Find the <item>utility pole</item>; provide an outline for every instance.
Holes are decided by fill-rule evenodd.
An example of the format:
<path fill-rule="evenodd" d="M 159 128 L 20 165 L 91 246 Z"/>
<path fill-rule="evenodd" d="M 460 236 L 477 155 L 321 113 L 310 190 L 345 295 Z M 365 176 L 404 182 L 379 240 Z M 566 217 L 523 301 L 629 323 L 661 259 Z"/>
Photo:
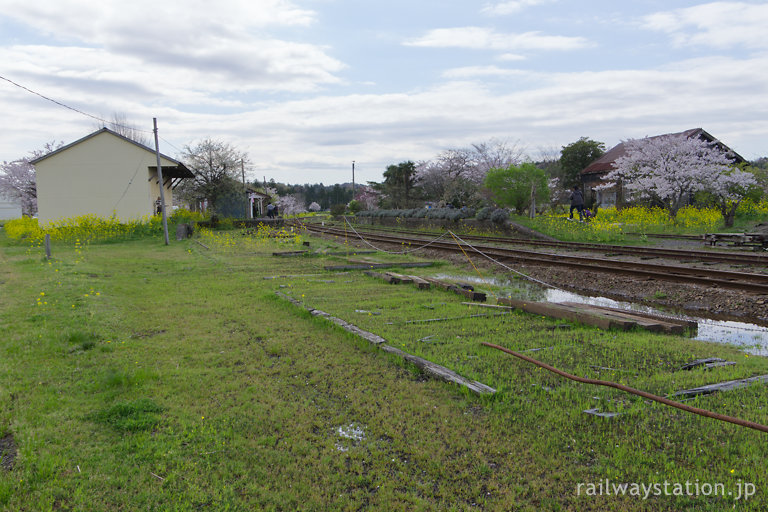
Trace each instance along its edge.
<path fill-rule="evenodd" d="M 241 157 L 241 162 L 242 180 L 244 189 L 245 201 L 245 219 L 249 218 L 249 212 L 250 200 L 248 196 L 245 179 L 244 161 Z"/>
<path fill-rule="evenodd" d="M 164 193 L 164 185 L 162 173 L 162 169 L 159 149 L 158 134 L 157 122 L 156 118 L 153 118 L 154 131 L 154 135 L 156 150 L 157 171 L 159 183 L 162 218 L 165 245 L 169 245 L 169 238 L 167 222 L 167 217 Z"/>
<path fill-rule="evenodd" d="M 355 162 L 353 159 L 352 164 L 352 189 L 353 195 L 352 199 L 354 200 L 355 196 Z"/>

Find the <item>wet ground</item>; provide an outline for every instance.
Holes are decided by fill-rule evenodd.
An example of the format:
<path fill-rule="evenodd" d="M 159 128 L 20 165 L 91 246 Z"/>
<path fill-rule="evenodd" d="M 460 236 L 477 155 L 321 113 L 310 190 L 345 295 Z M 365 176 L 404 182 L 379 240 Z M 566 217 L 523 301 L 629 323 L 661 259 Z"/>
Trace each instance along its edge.
<path fill-rule="evenodd" d="M 548 288 L 536 283 L 518 279 L 510 280 L 502 278 L 484 277 L 469 275 L 443 274 L 436 278 L 471 283 L 479 289 L 490 288 L 498 295 L 504 295 L 523 300 L 546 302 L 575 302 L 603 306 L 614 307 L 631 311 L 645 312 L 669 317 L 697 321 L 698 330 L 694 338 L 705 341 L 736 345 L 751 354 L 768 356 L 768 327 L 753 323 L 704 317 L 707 315 L 692 315 L 684 311 L 667 308 L 657 308 L 645 304 L 619 300 L 597 295 L 584 295 L 557 288 Z"/>

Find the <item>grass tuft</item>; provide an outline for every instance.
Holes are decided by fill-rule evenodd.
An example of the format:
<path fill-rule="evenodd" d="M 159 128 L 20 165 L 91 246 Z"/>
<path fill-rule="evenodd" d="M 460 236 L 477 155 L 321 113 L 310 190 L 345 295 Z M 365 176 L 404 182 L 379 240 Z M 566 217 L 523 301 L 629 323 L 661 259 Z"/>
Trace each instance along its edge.
<path fill-rule="evenodd" d="M 124 432 L 136 432 L 146 430 L 154 427 L 160 420 L 159 415 L 164 409 L 149 398 L 142 398 L 131 402 L 119 403 L 97 412 L 91 416 L 91 420 L 97 423 L 109 426 L 116 430 Z"/>

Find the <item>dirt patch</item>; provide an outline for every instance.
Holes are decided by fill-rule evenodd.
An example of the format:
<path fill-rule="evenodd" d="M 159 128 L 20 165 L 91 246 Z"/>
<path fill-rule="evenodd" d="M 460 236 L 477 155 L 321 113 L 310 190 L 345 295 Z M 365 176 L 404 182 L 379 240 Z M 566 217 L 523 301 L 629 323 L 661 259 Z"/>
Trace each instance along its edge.
<path fill-rule="evenodd" d="M 739 291 L 689 284 L 649 279 L 642 280 L 608 273 L 575 271 L 576 270 L 528 266 L 522 269 L 526 274 L 558 287 L 584 294 L 604 296 L 620 300 L 643 303 L 669 308 L 686 310 L 692 313 L 697 313 L 720 318 L 768 324 L 768 296 L 751 294 Z"/>
<path fill-rule="evenodd" d="M 0 468 L 6 471 L 11 471 L 14 465 L 17 453 L 17 447 L 14 438 L 12 434 L 7 434 L 6 436 L 0 439 Z"/>

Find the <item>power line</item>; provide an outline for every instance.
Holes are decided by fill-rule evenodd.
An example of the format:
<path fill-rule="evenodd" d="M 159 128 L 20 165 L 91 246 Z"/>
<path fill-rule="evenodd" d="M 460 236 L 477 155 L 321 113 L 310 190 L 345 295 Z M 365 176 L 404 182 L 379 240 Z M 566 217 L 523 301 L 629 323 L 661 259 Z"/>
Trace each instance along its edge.
<path fill-rule="evenodd" d="M 106 125 L 111 124 L 114 126 L 134 130 L 145 133 L 152 133 L 151 131 L 139 129 L 132 126 L 121 125 L 121 124 L 112 122 L 91 114 L 85 112 L 58 101 L 26 87 L 0 75 L 0 79 L 1 79 L 13 85 L 39 97 L 65 108 L 90 118 L 94 119 L 103 123 Z"/>

